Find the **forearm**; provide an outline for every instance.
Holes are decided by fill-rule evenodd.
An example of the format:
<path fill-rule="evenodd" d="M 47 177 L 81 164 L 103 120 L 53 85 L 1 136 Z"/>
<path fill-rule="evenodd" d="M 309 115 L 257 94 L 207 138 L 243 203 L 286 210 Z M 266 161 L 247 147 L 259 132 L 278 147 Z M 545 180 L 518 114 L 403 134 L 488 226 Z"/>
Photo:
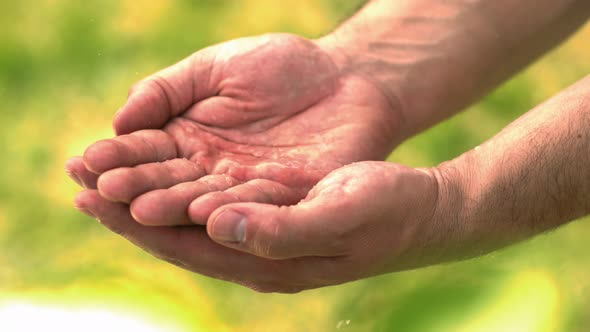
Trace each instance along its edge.
<path fill-rule="evenodd" d="M 590 13 L 590 2 L 583 0 L 475 0 L 471 1 L 455 0 L 424 0 L 404 1 L 374 0 L 369 3 L 357 14 L 331 34 L 319 41 L 332 48 L 342 69 L 351 73 L 362 75 L 371 80 L 387 95 L 393 107 L 400 110 L 400 139 L 405 139 L 436 123 L 462 109 L 548 50 L 570 34 L 586 20 Z"/>
<path fill-rule="evenodd" d="M 590 75 L 583 80 L 549 101 L 526 114 L 506 128 L 494 138 L 454 160 L 440 166 L 438 175 L 441 191 L 439 209 L 440 215 L 455 222 L 453 227 L 460 231 L 456 235 L 467 248 L 454 248 L 472 254 L 489 251 L 553 228 L 590 213 Z"/>

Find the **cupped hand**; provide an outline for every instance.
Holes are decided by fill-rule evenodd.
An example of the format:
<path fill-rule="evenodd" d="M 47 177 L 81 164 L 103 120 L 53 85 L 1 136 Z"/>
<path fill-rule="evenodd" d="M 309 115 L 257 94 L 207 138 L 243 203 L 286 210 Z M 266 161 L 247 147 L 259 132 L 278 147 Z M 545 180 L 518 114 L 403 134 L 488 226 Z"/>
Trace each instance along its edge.
<path fill-rule="evenodd" d="M 444 217 L 438 178 L 434 170 L 419 170 L 385 162 L 359 162 L 335 170 L 319 182 L 300 203 L 290 206 L 280 206 L 258 203 L 232 203 L 216 209 L 209 218 L 206 229 L 199 227 L 150 227 L 136 223 L 125 204 L 107 201 L 94 190 L 85 191 L 78 198 L 79 206 L 98 218 L 104 225 L 160 258 L 201 274 L 242 284 L 259 291 L 270 292 L 295 292 L 307 289 L 336 284 L 394 271 L 412 268 L 440 261 L 444 255 L 445 241 L 457 235 L 457 229 Z"/>
<path fill-rule="evenodd" d="M 110 201 L 131 204 L 131 213 L 138 222 L 147 225 L 161 225 L 204 224 L 213 210 L 225 204 L 237 202 L 252 202 L 291 205 L 300 201 L 317 182 L 332 170 L 355 161 L 368 160 L 383 160 L 396 143 L 396 130 L 400 123 L 399 110 L 394 101 L 368 79 L 342 69 L 327 46 L 292 35 L 272 34 L 258 37 L 240 39 L 207 48 L 135 85 L 132 89 L 127 103 L 115 116 L 114 127 L 119 137 L 95 143 L 86 150 L 83 159 L 73 158 L 66 167 L 74 178 L 83 179 L 87 188 L 98 187 L 99 194 Z"/>

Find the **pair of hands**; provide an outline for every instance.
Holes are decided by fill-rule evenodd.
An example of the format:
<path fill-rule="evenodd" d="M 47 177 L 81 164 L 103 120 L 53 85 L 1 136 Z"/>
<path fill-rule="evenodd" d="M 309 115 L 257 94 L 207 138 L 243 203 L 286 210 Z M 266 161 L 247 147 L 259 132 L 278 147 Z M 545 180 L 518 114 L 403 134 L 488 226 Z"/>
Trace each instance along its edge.
<path fill-rule="evenodd" d="M 439 177 L 435 169 L 419 170 L 389 163 L 369 160 L 383 160 L 395 145 L 402 117 L 382 88 L 356 71 L 347 69 L 329 45 L 283 33 L 236 40 L 207 48 L 135 85 L 125 106 L 115 116 L 114 127 L 118 136 L 92 144 L 82 156 L 70 159 L 65 167 L 69 175 L 86 189 L 76 197 L 76 207 L 100 220 L 102 224 L 155 256 L 197 273 L 238 283 L 259 291 L 295 292 L 422 265 L 432 259 L 434 250 L 429 250 L 425 243 L 432 244 L 439 228 L 434 226 L 439 207 Z"/>

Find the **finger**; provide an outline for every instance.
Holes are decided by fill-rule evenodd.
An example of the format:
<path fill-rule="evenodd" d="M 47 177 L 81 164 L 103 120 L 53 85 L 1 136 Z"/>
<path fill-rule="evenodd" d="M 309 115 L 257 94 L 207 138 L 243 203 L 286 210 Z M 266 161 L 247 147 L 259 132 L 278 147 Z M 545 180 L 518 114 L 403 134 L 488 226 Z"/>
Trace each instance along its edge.
<path fill-rule="evenodd" d="M 171 118 L 185 111 L 194 103 L 216 93 L 210 85 L 211 57 L 208 51 L 201 51 L 181 61 L 176 64 L 148 77 L 137 83 L 130 89 L 128 101 L 117 113 L 113 122 L 113 126 L 117 135 L 126 134 L 143 129 L 155 129 L 163 127 Z"/>
<path fill-rule="evenodd" d="M 69 159 L 66 163 L 65 168 L 66 174 L 79 185 L 86 189 L 96 189 L 97 185 L 98 175 L 92 172 L 88 171 L 84 164 L 82 157 L 74 157 Z"/>
<path fill-rule="evenodd" d="M 297 191 L 277 182 L 264 179 L 255 179 L 240 185 L 235 186 L 223 191 L 212 192 L 199 197 L 190 204 L 188 211 L 189 216 L 192 222 L 198 224 L 206 224 L 207 220 L 213 211 L 222 206 L 227 204 L 241 202 L 249 202 L 266 203 L 276 205 L 293 205 L 300 201 L 304 196 Z"/>
<path fill-rule="evenodd" d="M 252 288 L 272 289 L 269 285 L 277 284 L 279 280 L 287 283 L 294 274 L 289 272 L 293 270 L 290 265 L 264 259 L 221 246 L 211 240 L 203 228 L 199 226 L 187 227 L 148 227 L 140 225 L 132 218 L 127 205 L 108 201 L 101 197 L 96 190 L 87 190 L 79 194 L 76 198 L 76 206 L 100 220 L 103 225 L 156 257 L 191 271 L 215 278 L 239 283 Z"/>
<path fill-rule="evenodd" d="M 112 169 L 122 167 L 132 167 L 141 164 L 155 162 L 160 162 L 176 158 L 177 154 L 176 144 L 171 136 L 163 131 L 159 130 L 143 130 L 134 133 L 96 142 L 87 149 L 84 154 L 84 162 L 89 171 L 99 174 Z"/>
<path fill-rule="evenodd" d="M 339 227 L 349 224 L 345 219 L 350 217 L 351 213 L 346 208 L 328 200 L 324 202 L 320 199 L 313 199 L 294 206 L 285 206 L 281 207 L 269 204 L 249 203 L 239 203 L 226 205 L 213 212 L 208 221 L 207 230 L 212 239 L 224 245 L 262 257 L 274 259 L 284 259 L 305 256 L 322 256 L 331 257 L 345 254 L 343 235 L 347 234 L 347 229 Z"/>
<path fill-rule="evenodd" d="M 213 191 L 221 191 L 241 183 L 233 177 L 226 175 L 208 175 L 194 182 L 182 183 L 165 190 L 155 190 L 140 196 L 133 201 L 131 205 L 131 211 L 135 220 L 144 225 L 155 226 L 192 225 L 188 215 L 188 208 L 191 202 L 200 196 Z"/>
<path fill-rule="evenodd" d="M 181 183 L 197 180 L 206 174 L 204 168 L 197 164 L 186 159 L 172 159 L 165 162 L 144 164 L 131 168 L 127 167 L 114 169 L 107 172 L 100 176 L 98 183 L 98 188 L 101 195 L 111 201 L 129 203 L 134 199 L 142 194 L 159 189 L 165 189 Z"/>

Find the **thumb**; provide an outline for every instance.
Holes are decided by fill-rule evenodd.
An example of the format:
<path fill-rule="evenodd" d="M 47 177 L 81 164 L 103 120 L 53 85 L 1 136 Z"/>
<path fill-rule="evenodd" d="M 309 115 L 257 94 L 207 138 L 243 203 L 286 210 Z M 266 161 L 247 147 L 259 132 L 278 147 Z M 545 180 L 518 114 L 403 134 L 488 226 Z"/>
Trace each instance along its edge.
<path fill-rule="evenodd" d="M 269 204 L 249 203 L 238 203 L 226 205 L 213 212 L 208 221 L 207 228 L 209 236 L 215 241 L 226 246 L 262 257 L 273 259 L 285 259 L 306 256 L 337 256 L 345 253 L 344 238 L 347 233 L 347 229 L 341 229 L 337 226 L 351 224 L 341 222 L 343 218 L 342 209 L 322 203 L 313 201 L 306 201 L 294 206 L 278 206 Z"/>
<path fill-rule="evenodd" d="M 158 129 L 162 127 L 172 118 L 187 110 L 194 103 L 209 96 L 211 91 L 209 86 L 211 66 L 210 61 L 206 61 L 206 52 L 201 51 L 136 83 L 130 90 L 127 102 L 116 114 L 112 125 L 117 135 L 128 134 L 135 131 L 145 129 Z"/>

